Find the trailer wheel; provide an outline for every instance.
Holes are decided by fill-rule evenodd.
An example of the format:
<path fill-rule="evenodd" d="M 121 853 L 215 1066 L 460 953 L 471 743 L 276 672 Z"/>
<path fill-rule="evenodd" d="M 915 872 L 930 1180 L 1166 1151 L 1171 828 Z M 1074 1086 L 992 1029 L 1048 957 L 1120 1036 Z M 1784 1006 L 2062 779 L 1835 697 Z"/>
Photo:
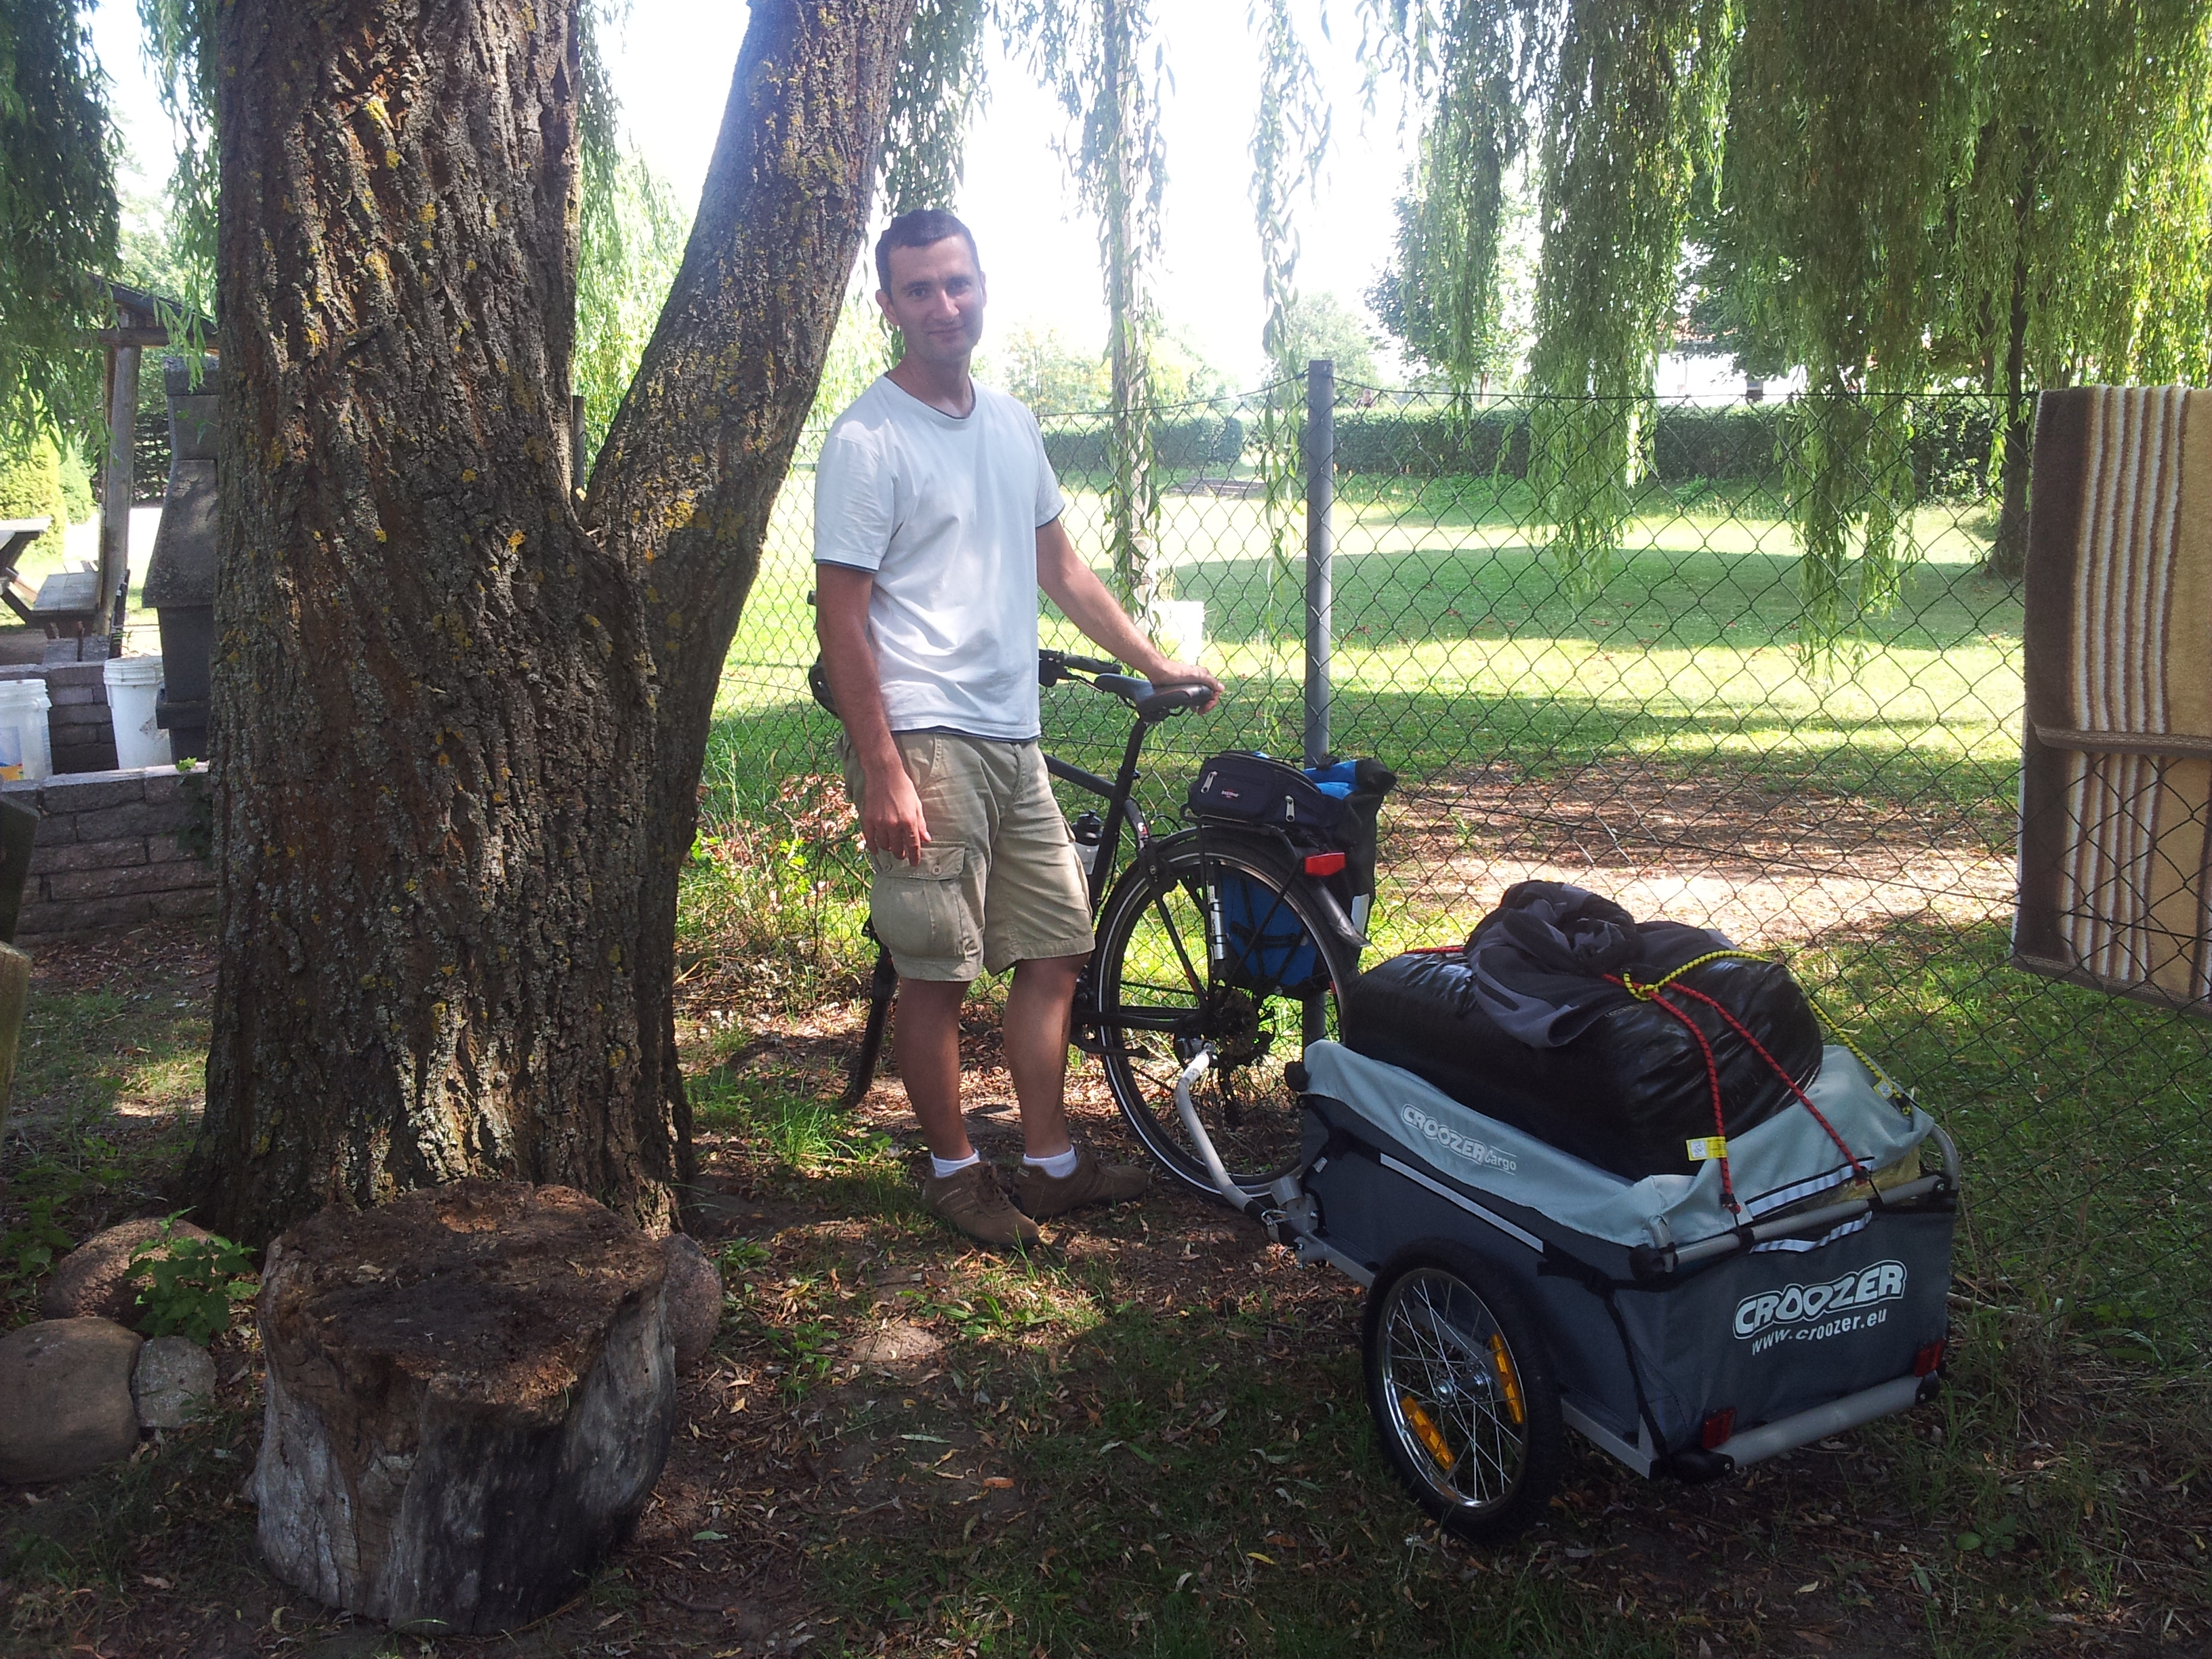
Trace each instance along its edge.
<path fill-rule="evenodd" d="M 1444 1528 L 1469 1541 L 1492 1544 L 1507 1540 L 1539 1516 L 1558 1484 L 1565 1453 L 1559 1391 L 1545 1345 L 1522 1296 L 1472 1252 L 1448 1240 L 1413 1244 L 1383 1267 L 1367 1298 L 1363 1342 L 1368 1401 L 1386 1453 L 1417 1500 Z"/>

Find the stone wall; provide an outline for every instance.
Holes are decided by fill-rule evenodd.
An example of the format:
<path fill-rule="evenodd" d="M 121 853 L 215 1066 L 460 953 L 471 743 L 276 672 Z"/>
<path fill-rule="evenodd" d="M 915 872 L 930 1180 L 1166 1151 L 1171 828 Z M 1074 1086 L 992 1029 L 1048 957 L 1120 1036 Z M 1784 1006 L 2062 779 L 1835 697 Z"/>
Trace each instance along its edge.
<path fill-rule="evenodd" d="M 0 782 L 0 797 L 40 811 L 40 819 L 17 930 L 19 942 L 36 935 L 77 933 L 171 917 L 210 915 L 215 910 L 215 873 L 212 865 L 179 845 L 179 830 L 186 829 L 207 782 L 206 772 L 180 773 L 172 765 L 57 775 L 43 781 Z"/>

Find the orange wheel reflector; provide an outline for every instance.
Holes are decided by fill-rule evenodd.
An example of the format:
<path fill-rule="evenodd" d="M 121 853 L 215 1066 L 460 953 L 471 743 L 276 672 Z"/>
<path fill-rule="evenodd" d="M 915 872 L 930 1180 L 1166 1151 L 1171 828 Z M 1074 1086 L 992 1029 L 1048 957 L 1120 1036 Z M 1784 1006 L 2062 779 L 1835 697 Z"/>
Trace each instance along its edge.
<path fill-rule="evenodd" d="M 1516 1425 L 1525 1423 L 1526 1407 L 1518 1376 L 1502 1334 L 1494 1332 L 1490 1340 L 1494 1365 L 1504 1389 L 1508 1413 Z"/>
<path fill-rule="evenodd" d="M 1448 1474 L 1455 1462 L 1443 1433 L 1424 1407 L 1411 1395 L 1401 1395 L 1400 1403 L 1401 1411 L 1425 1449 L 1441 1471 Z"/>

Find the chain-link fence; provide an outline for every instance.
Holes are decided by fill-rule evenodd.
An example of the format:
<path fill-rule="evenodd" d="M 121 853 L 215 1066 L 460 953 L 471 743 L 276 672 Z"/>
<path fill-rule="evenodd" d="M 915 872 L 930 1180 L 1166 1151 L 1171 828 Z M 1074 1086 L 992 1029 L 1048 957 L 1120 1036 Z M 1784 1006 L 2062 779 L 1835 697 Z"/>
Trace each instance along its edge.
<path fill-rule="evenodd" d="M 2020 591 L 1985 574 L 2002 507 L 1988 465 L 1998 405 L 1977 395 L 1917 398 L 1860 423 L 1856 475 L 1796 404 L 1624 407 L 1608 477 L 1599 555 L 1562 556 L 1560 482 L 1540 451 L 1594 412 L 1345 387 L 1334 407 L 1330 746 L 1392 765 L 1403 781 L 1384 812 L 1376 951 L 1462 939 L 1510 883 L 1533 876 L 1571 880 L 1647 915 L 1716 927 L 1745 947 L 1781 950 L 1823 1009 L 1952 1128 L 1970 1162 L 1961 1284 L 1972 1297 L 2056 1316 L 2168 1361 L 2202 1350 L 2212 1268 L 2212 1024 L 2021 972 L 2008 965 L 2022 699 Z M 1231 410 L 1172 410 L 1156 432 L 1159 557 L 1174 600 L 1202 608 L 1205 658 L 1231 689 L 1215 714 L 1170 723 L 1149 750 L 1147 809 L 1171 823 L 1197 758 L 1224 747 L 1297 754 L 1306 725 L 1307 505 L 1295 405 L 1268 422 L 1260 397 Z M 830 833 L 834 725 L 809 702 L 811 477 L 804 459 L 786 489 L 726 678 L 708 816 L 792 865 Z M 1104 422 L 1058 417 L 1044 422 L 1078 544 L 1107 565 Z M 1109 771 L 1127 726 L 1117 704 L 1069 689 L 1047 695 L 1047 746 L 1079 763 Z M 835 878 L 813 896 L 848 920 L 859 886 Z M 1269 461 L 1262 433 L 1286 428 L 1293 453 Z M 1081 643 L 1052 617 L 1047 642 Z"/>

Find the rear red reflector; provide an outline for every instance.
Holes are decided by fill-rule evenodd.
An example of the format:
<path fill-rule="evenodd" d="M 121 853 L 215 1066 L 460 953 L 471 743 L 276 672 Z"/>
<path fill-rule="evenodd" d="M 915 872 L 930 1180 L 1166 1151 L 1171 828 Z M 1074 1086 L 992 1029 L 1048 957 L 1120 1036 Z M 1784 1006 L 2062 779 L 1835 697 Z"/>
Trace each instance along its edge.
<path fill-rule="evenodd" d="M 1733 1407 L 1711 1413 L 1703 1420 L 1700 1430 L 1700 1444 L 1706 1450 L 1717 1450 L 1732 1437 L 1736 1412 Z"/>
<path fill-rule="evenodd" d="M 1942 1365 L 1945 1346 L 1945 1340 L 1939 1340 L 1920 1348 L 1916 1353 L 1913 1368 L 1913 1375 L 1917 1377 L 1925 1377 L 1938 1370 Z"/>
<path fill-rule="evenodd" d="M 1339 873 L 1346 867 L 1347 860 L 1346 854 L 1340 851 L 1331 851 L 1308 855 L 1304 860 L 1303 867 L 1306 874 L 1312 877 L 1325 877 Z"/>

